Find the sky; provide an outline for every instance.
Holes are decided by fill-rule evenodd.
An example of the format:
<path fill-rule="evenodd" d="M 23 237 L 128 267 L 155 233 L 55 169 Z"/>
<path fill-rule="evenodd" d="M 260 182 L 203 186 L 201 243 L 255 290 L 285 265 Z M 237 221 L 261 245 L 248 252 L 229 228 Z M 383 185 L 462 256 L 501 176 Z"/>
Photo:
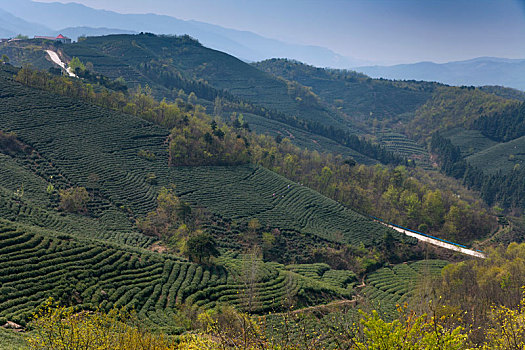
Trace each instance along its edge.
<path fill-rule="evenodd" d="M 111 10 L 120 13 L 152 13 L 168 15 L 182 19 L 201 21 L 235 29 L 251 31 L 260 35 L 292 43 L 308 44 L 326 47 L 342 55 L 374 62 L 393 64 L 424 61 L 443 62 L 486 56 L 512 58 L 525 58 L 525 0 L 182 0 L 74 0 L 92 8 Z M 37 0 L 41 2 L 54 2 L 57 0 Z M 72 0 L 59 0 L 66 3 Z"/>

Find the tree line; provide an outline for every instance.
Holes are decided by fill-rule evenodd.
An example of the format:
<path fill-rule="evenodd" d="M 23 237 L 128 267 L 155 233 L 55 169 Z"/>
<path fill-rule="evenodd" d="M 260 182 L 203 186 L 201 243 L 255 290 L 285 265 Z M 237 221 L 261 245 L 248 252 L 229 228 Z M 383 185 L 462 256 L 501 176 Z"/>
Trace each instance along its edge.
<path fill-rule="evenodd" d="M 480 195 L 488 205 L 498 205 L 507 209 L 512 209 L 525 208 L 525 183 L 523 180 L 525 177 L 525 170 L 518 166 L 508 173 L 485 174 L 482 170 L 472 166 L 461 156 L 461 152 L 459 146 L 454 146 L 450 140 L 444 137 L 439 132 L 435 132 L 432 136 L 430 144 L 431 151 L 438 155 L 442 171 L 446 174 L 461 180 L 468 187 L 480 192 Z"/>
<path fill-rule="evenodd" d="M 474 122 L 473 128 L 479 130 L 486 136 L 493 140 L 500 142 L 507 142 L 525 135 L 525 103 L 517 104 L 510 105 L 501 111 L 496 112 L 490 115 L 483 115 Z"/>

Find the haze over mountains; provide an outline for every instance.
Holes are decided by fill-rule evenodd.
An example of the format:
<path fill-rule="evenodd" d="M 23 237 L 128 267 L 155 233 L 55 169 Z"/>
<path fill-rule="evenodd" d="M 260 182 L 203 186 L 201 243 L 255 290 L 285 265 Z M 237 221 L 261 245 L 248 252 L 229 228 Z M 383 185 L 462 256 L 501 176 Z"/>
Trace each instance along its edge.
<path fill-rule="evenodd" d="M 120 14 L 115 12 L 95 9 L 76 3 L 42 3 L 25 0 L 15 2 L 8 0 L 0 0 L 0 37 L 11 37 L 20 33 L 28 35 L 56 35 L 61 33 L 76 40 L 81 35 L 94 36 L 113 34 L 135 34 L 139 32 L 150 32 L 158 34 L 187 34 L 198 39 L 205 46 L 226 52 L 248 62 L 259 61 L 270 58 L 289 58 L 320 67 L 354 69 L 375 78 L 435 81 L 452 85 L 498 85 L 525 90 L 525 60 L 484 57 L 461 61 L 439 64 L 431 62 L 423 62 L 390 66 L 362 66 L 368 62 L 340 55 L 325 47 L 293 44 L 264 37 L 252 32 L 236 30 L 202 22 L 181 20 L 170 16 L 151 14 Z"/>
<path fill-rule="evenodd" d="M 375 78 L 434 81 L 452 85 L 472 85 L 476 86 L 491 85 L 499 85 L 518 89 L 525 90 L 525 59 L 507 59 L 491 57 L 482 57 L 469 60 L 452 62 L 441 64 L 430 62 L 421 62 L 413 64 L 403 64 L 391 66 L 371 66 L 354 68 L 356 71 L 361 72 Z"/>
<path fill-rule="evenodd" d="M 26 0 L 14 2 L 10 0 L 0 0 L 0 8 L 17 17 L 17 21 L 25 24 L 5 28 L 2 32 L 4 37 L 15 32 L 30 35 L 40 34 L 52 34 L 60 31 L 76 40 L 79 35 L 94 35 L 148 32 L 159 34 L 187 34 L 198 39 L 204 45 L 218 50 L 227 52 L 241 59 L 248 61 L 257 61 L 274 57 L 283 57 L 295 59 L 319 66 L 326 66 L 344 68 L 368 63 L 366 61 L 358 60 L 342 56 L 328 49 L 321 47 L 290 44 L 277 40 L 266 38 L 251 32 L 235 30 L 196 21 L 185 21 L 169 16 L 150 14 L 121 14 L 114 12 L 94 9 L 75 3 L 66 4 L 56 3 L 39 3 Z M 40 23 L 32 31 L 27 22 Z M 6 24 L 14 21 L 1 21 Z M 45 33 L 41 32 L 49 28 Z M 116 28 L 110 30 L 105 28 Z"/>
<path fill-rule="evenodd" d="M 0 37 L 4 38 L 16 36 L 17 34 L 32 33 L 46 33 L 51 32 L 51 29 L 39 24 L 34 23 L 30 23 L 5 11 L 0 7 Z"/>

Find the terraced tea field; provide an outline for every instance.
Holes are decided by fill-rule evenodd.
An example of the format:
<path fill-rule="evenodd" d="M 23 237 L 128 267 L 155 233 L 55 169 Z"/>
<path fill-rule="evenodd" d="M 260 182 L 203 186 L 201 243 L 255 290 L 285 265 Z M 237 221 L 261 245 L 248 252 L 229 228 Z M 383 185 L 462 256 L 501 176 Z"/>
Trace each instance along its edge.
<path fill-rule="evenodd" d="M 380 269 L 368 276 L 366 280 L 366 286 L 363 290 L 364 294 L 370 302 L 372 307 L 385 314 L 390 317 L 396 316 L 396 305 L 401 305 L 409 300 L 415 291 L 418 284 L 428 277 L 439 275 L 442 268 L 449 263 L 442 260 L 423 260 L 406 264 L 401 264 Z"/>
<path fill-rule="evenodd" d="M 458 146 L 460 148 L 462 156 L 467 157 L 482 151 L 491 147 L 497 144 L 497 142 L 490 139 L 483 135 L 480 131 L 476 130 L 469 130 L 461 128 L 456 128 L 442 133 L 442 136 L 447 138 L 451 141 L 454 146 Z"/>
<path fill-rule="evenodd" d="M 265 226 L 314 236 L 341 243 L 373 245 L 381 239 L 388 229 L 303 186 L 290 181 L 270 171 L 249 165 L 233 167 L 168 167 L 167 139 L 168 131 L 141 119 L 24 87 L 5 76 L 0 76 L 0 103 L 4 107 L 0 111 L 0 130 L 15 132 L 20 140 L 34 149 L 35 158 L 23 162 L 21 166 L 36 173 L 41 179 L 36 191 L 41 191 L 49 183 L 58 188 L 81 186 L 92 189 L 97 196 L 92 212 L 106 215 L 127 216 L 133 223 L 133 218 L 144 215 L 155 208 L 158 187 L 175 184 L 177 193 L 189 202 L 206 208 L 213 213 L 227 219 L 246 221 L 256 217 Z M 155 155 L 155 159 L 149 160 L 141 158 L 138 153 L 144 149 Z M 158 180 L 156 185 L 147 182 L 147 177 L 154 173 Z M 96 207 L 111 208 L 110 212 Z M 396 237 L 403 237 L 395 232 Z"/>
<path fill-rule="evenodd" d="M 195 41 L 185 37 L 177 37 L 142 35 L 111 35 L 102 37 L 90 37 L 78 43 L 64 46 L 65 52 L 71 56 L 75 55 L 85 62 L 91 60 L 94 64 L 96 69 L 110 70 L 112 65 L 119 61 L 143 75 L 147 72 L 146 66 L 153 60 L 167 65 L 163 69 L 178 73 L 187 78 L 194 80 L 205 80 L 216 89 L 225 90 L 242 99 L 290 115 L 295 115 L 308 120 L 318 121 L 328 126 L 343 127 L 342 120 L 318 103 L 314 103 L 308 106 L 296 99 L 287 83 L 240 60 L 225 53 L 207 48 Z M 100 52 L 111 58 L 94 57 L 93 51 Z M 136 79 L 127 69 L 124 74 L 129 75 L 132 80 Z M 163 85 L 162 79 L 156 79 L 156 85 Z M 108 72 L 112 78 L 115 73 Z"/>
<path fill-rule="evenodd" d="M 176 184 L 176 190 L 179 195 L 190 202 L 197 203 L 224 218 L 244 222 L 256 217 L 265 226 L 316 236 L 329 241 L 359 245 L 361 242 L 367 246 L 375 245 L 387 232 L 387 228 L 377 224 L 334 201 L 306 187 L 291 181 L 264 168 L 246 165 L 234 167 L 220 167 L 172 168 L 170 174 L 172 183 Z M 400 239 L 406 239 L 395 231 L 394 236 Z"/>
<path fill-rule="evenodd" d="M 49 194 L 47 190 L 51 180 L 57 184 L 68 184 L 65 180 L 58 175 L 48 175 L 54 172 L 52 167 L 47 167 L 43 164 L 37 165 L 40 158 L 22 157 L 13 158 L 0 153 L 0 218 L 64 232 L 73 233 L 94 239 L 102 239 L 135 246 L 148 247 L 154 240 L 135 231 L 127 214 L 107 201 L 95 196 L 88 206 L 89 216 L 69 214 L 57 211 L 58 197 L 57 193 Z"/>
<path fill-rule="evenodd" d="M 431 168 L 430 159 L 429 155 L 426 149 L 412 140 L 406 137 L 405 135 L 393 132 L 378 133 L 378 140 L 386 149 L 409 159 L 415 160 L 416 164 L 426 169 Z"/>
<path fill-rule="evenodd" d="M 249 308 L 253 312 L 280 310 L 286 297 L 300 297 L 303 302 L 316 295 L 322 295 L 326 298 L 348 297 L 353 291 L 336 284 L 330 284 L 330 280 L 321 281 L 288 271 L 283 265 L 259 262 L 256 278 L 248 284 L 244 268 L 246 264 L 242 257 L 230 254 L 221 257 L 214 266 L 203 266 L 182 261 L 173 256 L 156 254 L 145 250 L 124 248 L 110 243 L 93 242 L 27 226 L 18 225 L 0 220 L 0 263 L 3 267 L 0 273 L 0 317 L 24 325 L 37 306 L 49 297 L 90 308 L 100 307 L 105 310 L 115 307 L 127 306 L 135 309 L 141 318 L 161 328 L 170 329 L 176 328 L 173 318 L 175 306 L 187 300 L 205 308 L 211 307 L 218 302 L 224 302 L 246 308 L 246 289 L 251 288 L 254 296 Z M 336 276 L 339 272 L 328 270 L 323 273 Z"/>
<path fill-rule="evenodd" d="M 346 157 L 352 157 L 359 163 L 369 165 L 377 164 L 378 162 L 350 148 L 341 145 L 330 139 L 317 135 L 312 134 L 285 124 L 256 115 L 252 114 L 244 113 L 244 118 L 249 124 L 251 129 L 260 134 L 267 134 L 275 137 L 278 135 L 288 138 L 296 145 L 302 148 L 306 148 L 310 150 L 316 150 L 321 153 L 328 151 L 335 154 L 340 154 Z"/>
<path fill-rule="evenodd" d="M 525 136 L 504 143 L 500 143 L 481 151 L 466 158 L 470 165 L 482 170 L 488 174 L 494 174 L 500 171 L 504 174 L 513 170 L 515 166 L 519 165 L 521 167 L 525 166 Z"/>
<path fill-rule="evenodd" d="M 34 148 L 44 160 L 52 164 L 69 182 L 79 186 L 90 187 L 90 175 L 95 176 L 101 195 L 119 206 L 129 207 L 134 213 L 145 213 L 155 207 L 155 191 L 152 186 L 146 183 L 147 173 L 154 172 L 167 171 L 167 167 L 159 165 L 167 162 L 167 152 L 164 143 L 168 134 L 167 131 L 139 118 L 121 114 L 86 104 L 75 102 L 70 99 L 57 97 L 47 93 L 40 93 L 12 82 L 2 80 L 0 88 L 0 100 L 3 107 L 0 113 L 0 129 L 15 132 L 20 140 Z M 147 150 L 162 158 L 162 162 L 157 162 L 158 166 L 151 169 L 151 162 L 138 156 L 139 150 Z"/>

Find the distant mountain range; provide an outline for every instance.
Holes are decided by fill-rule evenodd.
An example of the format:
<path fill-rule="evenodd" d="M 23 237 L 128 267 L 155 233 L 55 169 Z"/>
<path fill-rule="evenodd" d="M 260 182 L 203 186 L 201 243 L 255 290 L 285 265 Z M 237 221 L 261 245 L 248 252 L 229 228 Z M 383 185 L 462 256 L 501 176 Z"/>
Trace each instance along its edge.
<path fill-rule="evenodd" d="M 489 57 L 481 57 L 469 60 L 452 62 L 441 64 L 430 62 L 423 62 L 412 64 L 403 64 L 391 66 L 372 66 L 353 68 L 357 71 L 375 78 L 434 81 L 452 85 L 473 85 L 477 86 L 490 85 L 497 85 L 515 88 L 516 89 L 525 90 L 525 59 L 509 59 Z"/>
<path fill-rule="evenodd" d="M 0 34 L 8 37 L 20 33 L 28 35 L 37 35 L 54 34 L 60 31 L 76 40 L 81 35 L 127 34 L 142 32 L 150 32 L 158 34 L 187 34 L 197 39 L 204 45 L 211 48 L 226 52 L 246 61 L 258 61 L 275 57 L 291 58 L 317 66 L 344 68 L 369 63 L 365 61 L 344 57 L 324 47 L 289 44 L 278 40 L 266 38 L 251 32 L 235 30 L 196 21 L 185 21 L 169 16 L 150 14 L 121 14 L 114 12 L 94 9 L 75 3 L 64 4 L 60 3 L 40 3 L 27 0 L 0 0 L 0 8 L 11 15 L 11 20 L 7 21 L 0 17 Z M 22 24 L 17 25 L 15 19 Z M 27 24 L 38 23 L 31 26 Z"/>
<path fill-rule="evenodd" d="M 135 34 L 141 32 L 150 32 L 158 34 L 187 34 L 197 39 L 205 46 L 228 53 L 247 62 L 254 62 L 272 58 L 283 58 L 294 59 L 317 67 L 350 68 L 376 78 L 435 81 L 451 85 L 500 85 L 525 91 L 525 60 L 516 60 L 487 57 L 441 64 L 426 62 L 388 66 L 365 66 L 366 62 L 343 56 L 323 47 L 292 44 L 260 36 L 252 32 L 235 30 L 197 21 L 185 21 L 170 16 L 151 14 L 121 14 L 114 12 L 94 9 L 77 3 L 41 3 L 28 0 L 0 0 L 0 37 L 12 37 L 20 33 L 27 35 L 52 35 L 63 34 L 75 40 L 81 35 L 96 36 L 112 34 Z"/>
<path fill-rule="evenodd" d="M 50 29 L 45 26 L 39 24 L 33 23 L 28 22 L 11 14 L 11 13 L 4 11 L 0 6 L 0 38 L 9 38 L 15 36 L 19 34 L 32 33 L 42 33 L 46 34 L 50 33 Z"/>

